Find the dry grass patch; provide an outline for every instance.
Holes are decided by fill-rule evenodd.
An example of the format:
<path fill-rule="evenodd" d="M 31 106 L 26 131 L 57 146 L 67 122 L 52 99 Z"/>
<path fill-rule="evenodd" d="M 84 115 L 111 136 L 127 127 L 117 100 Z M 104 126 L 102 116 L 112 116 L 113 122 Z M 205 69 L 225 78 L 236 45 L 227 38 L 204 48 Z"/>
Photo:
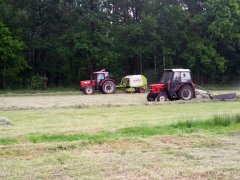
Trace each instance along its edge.
<path fill-rule="evenodd" d="M 23 146 L 14 146 L 13 149 L 21 149 L 26 154 L 16 154 L 13 159 L 6 156 L 0 156 L 0 166 L 4 168 L 0 170 L 1 177 L 8 177 L 10 174 L 12 178 L 16 177 L 29 178 L 49 178 L 53 179 L 62 178 L 70 178 L 117 179 L 131 179 L 152 178 L 156 179 L 161 178 L 167 179 L 178 178 L 182 179 L 203 178 L 210 178 L 217 174 L 219 178 L 236 178 L 240 176 L 239 170 L 240 166 L 240 158 L 239 154 L 240 147 L 239 136 L 224 136 L 188 135 L 182 136 L 169 136 L 146 138 L 140 138 L 132 140 L 126 139 L 117 140 L 101 144 L 97 144 L 84 146 L 76 142 L 68 143 L 59 143 L 58 145 L 50 143 L 36 144 L 29 147 L 29 145 Z M 198 142 L 208 141 L 213 142 L 214 146 L 198 146 Z M 219 145 L 214 144 L 219 141 Z M 30 150 L 31 155 L 27 155 Z"/>

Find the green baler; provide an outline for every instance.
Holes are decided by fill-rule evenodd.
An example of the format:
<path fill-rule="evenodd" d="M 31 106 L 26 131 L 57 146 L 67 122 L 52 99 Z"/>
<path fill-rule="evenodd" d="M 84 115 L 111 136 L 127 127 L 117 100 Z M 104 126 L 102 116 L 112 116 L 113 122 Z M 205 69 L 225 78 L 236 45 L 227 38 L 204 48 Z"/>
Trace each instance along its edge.
<path fill-rule="evenodd" d="M 132 93 L 145 93 L 148 87 L 147 80 L 147 78 L 143 75 L 129 75 L 127 76 L 123 78 L 122 77 L 121 84 L 117 86 L 118 89 L 125 90 L 125 92 Z"/>

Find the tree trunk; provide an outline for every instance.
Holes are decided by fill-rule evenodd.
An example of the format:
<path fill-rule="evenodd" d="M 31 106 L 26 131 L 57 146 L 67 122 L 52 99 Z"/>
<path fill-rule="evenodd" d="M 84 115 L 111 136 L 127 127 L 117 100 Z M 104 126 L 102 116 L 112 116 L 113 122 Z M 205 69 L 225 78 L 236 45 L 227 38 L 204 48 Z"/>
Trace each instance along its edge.
<path fill-rule="evenodd" d="M 96 47 L 97 45 L 95 41 L 96 41 L 94 35 L 96 32 L 96 28 L 97 30 L 96 26 L 96 22 L 94 21 L 90 21 L 90 25 L 92 38 L 93 46 Z M 91 65 L 90 63 L 90 71 L 92 72 L 96 70 L 96 61 L 95 57 L 92 57 L 90 61 Z M 93 13 L 96 9 L 96 6 L 94 2 L 94 0 L 91 0 L 90 3 L 90 9 Z M 92 54 L 91 56 L 93 56 Z"/>
<path fill-rule="evenodd" d="M 140 52 L 139 56 L 140 66 L 140 73 L 143 74 L 143 67 L 142 56 Z"/>
<path fill-rule="evenodd" d="M 157 78 L 157 58 L 155 54 L 154 56 L 154 71 Z"/>
<path fill-rule="evenodd" d="M 5 78 L 6 70 L 5 64 L 4 62 L 3 74 L 2 79 L 3 83 L 2 81 L 3 85 L 2 83 L 4 90 L 6 87 L 6 82 Z"/>

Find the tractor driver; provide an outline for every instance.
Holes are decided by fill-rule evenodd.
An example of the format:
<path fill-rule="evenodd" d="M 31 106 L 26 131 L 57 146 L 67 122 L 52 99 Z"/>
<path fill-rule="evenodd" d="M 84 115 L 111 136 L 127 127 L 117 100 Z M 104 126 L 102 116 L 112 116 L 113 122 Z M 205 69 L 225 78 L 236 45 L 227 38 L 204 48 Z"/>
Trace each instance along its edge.
<path fill-rule="evenodd" d="M 100 82 L 100 81 L 104 79 L 104 74 L 100 73 L 99 75 L 98 73 L 97 80 L 98 85 Z"/>
<path fill-rule="evenodd" d="M 176 82 L 180 82 L 181 78 L 181 73 L 180 72 L 176 72 L 175 71 L 173 80 Z"/>

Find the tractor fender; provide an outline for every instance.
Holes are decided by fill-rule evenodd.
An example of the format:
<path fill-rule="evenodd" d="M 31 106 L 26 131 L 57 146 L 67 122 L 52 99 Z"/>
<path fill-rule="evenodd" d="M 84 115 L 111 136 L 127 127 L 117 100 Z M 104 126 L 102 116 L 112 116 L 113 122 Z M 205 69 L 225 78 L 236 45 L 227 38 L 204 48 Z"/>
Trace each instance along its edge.
<path fill-rule="evenodd" d="M 181 83 L 181 84 L 177 86 L 175 90 L 178 91 L 184 86 L 186 85 L 190 85 L 193 89 L 194 91 L 195 89 L 195 84 L 193 83 Z"/>

